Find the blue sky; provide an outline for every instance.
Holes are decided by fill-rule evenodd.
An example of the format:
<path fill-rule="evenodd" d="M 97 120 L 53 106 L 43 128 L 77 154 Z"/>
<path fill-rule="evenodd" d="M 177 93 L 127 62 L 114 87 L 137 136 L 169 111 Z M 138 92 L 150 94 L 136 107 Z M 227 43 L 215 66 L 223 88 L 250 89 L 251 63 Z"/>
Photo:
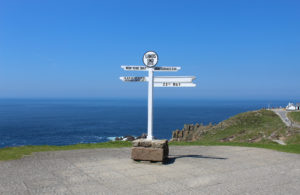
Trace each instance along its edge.
<path fill-rule="evenodd" d="M 144 51 L 153 50 L 159 54 L 159 66 L 181 66 L 182 70 L 176 73 L 161 73 L 156 75 L 197 75 L 197 88 L 155 88 L 155 98 L 240 99 L 300 99 L 300 1 L 253 0 L 219 1 L 210 0 L 204 1 L 126 1 L 52 0 L 46 1 L 0 0 L 0 98 L 140 98 L 148 96 L 146 83 L 122 83 L 118 76 L 145 75 L 145 72 L 125 72 L 119 67 L 124 64 L 141 65 Z"/>

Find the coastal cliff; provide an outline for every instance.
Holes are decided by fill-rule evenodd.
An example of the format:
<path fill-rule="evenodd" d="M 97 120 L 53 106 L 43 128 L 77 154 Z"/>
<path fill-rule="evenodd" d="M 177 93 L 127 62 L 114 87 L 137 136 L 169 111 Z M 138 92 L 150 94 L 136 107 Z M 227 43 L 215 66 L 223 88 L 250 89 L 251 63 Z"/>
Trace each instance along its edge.
<path fill-rule="evenodd" d="M 201 124 L 185 124 L 182 130 L 177 130 L 173 131 L 172 136 L 172 141 L 191 141 L 214 142 L 251 142 L 249 143 L 257 142 L 261 143 L 268 142 L 280 141 L 285 142 L 300 142 L 300 136 L 299 129 L 295 128 L 287 127 L 281 120 L 273 111 L 267 110 L 259 110 L 255 111 L 252 111 L 239 114 L 230 118 L 219 123 L 214 125 L 210 124 L 205 126 Z"/>

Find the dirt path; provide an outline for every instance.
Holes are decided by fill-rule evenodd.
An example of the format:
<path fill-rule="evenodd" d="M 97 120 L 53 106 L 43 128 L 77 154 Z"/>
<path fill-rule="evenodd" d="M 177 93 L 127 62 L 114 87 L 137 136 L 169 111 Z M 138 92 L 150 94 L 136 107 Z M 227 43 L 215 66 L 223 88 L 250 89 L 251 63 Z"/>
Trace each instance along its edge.
<path fill-rule="evenodd" d="M 286 110 L 280 109 L 272 109 L 272 111 L 276 113 L 282 120 L 287 126 L 291 126 L 293 127 L 300 128 L 300 125 L 291 121 L 288 117 L 287 114 L 288 112 Z"/>

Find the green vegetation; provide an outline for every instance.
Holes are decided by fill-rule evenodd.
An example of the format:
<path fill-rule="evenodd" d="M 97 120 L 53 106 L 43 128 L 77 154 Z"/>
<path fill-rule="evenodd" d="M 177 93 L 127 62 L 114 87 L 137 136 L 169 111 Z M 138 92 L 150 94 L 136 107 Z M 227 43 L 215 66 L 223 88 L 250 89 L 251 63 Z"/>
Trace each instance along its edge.
<path fill-rule="evenodd" d="M 243 113 L 237 115 L 223 122 L 222 126 L 207 132 L 200 140 L 204 140 L 206 142 L 219 142 L 217 141 L 226 142 L 230 141 L 233 142 L 267 143 L 271 143 L 273 139 L 285 138 L 287 136 L 288 130 L 284 123 L 281 120 L 274 112 L 267 110 L 258 110 L 260 111 L 255 111 Z"/>
<path fill-rule="evenodd" d="M 265 110 L 257 110 L 259 111 L 254 111 L 242 113 L 228 119 L 216 125 L 210 125 L 206 126 L 198 125 L 188 125 L 180 132 L 172 133 L 178 141 L 170 142 L 170 145 L 178 145 L 182 146 L 195 145 L 202 145 L 211 146 L 215 145 L 230 146 L 235 146 L 256 147 L 276 150 L 285 152 L 300 153 L 300 134 L 298 129 L 287 127 L 277 115 L 273 111 Z M 288 145 L 280 145 L 272 140 L 283 140 Z"/>
<path fill-rule="evenodd" d="M 0 149 L 0 161 L 3 160 L 10 160 L 17 159 L 21 158 L 26 155 L 30 155 L 34 152 L 52 151 L 65 150 L 84 149 L 105 148 L 114 148 L 129 147 L 133 144 L 132 143 L 127 141 L 113 141 L 115 142 L 110 141 L 112 142 L 99 143 L 85 144 L 81 144 L 62 146 L 51 146 L 47 145 L 43 146 L 30 146 L 12 147 L 4 148 Z"/>
<path fill-rule="evenodd" d="M 289 112 L 288 115 L 289 118 L 294 122 L 300 123 L 300 112 Z"/>
<path fill-rule="evenodd" d="M 294 144 L 300 143 L 298 139 L 294 139 L 299 135 L 299 129 L 291 128 L 286 126 L 282 121 L 273 111 L 265 110 L 257 110 L 259 111 L 254 111 L 242 113 L 223 121 L 218 124 L 213 126 L 211 125 L 206 126 L 198 125 L 186 125 L 182 132 L 173 132 L 173 136 L 174 140 L 179 141 L 199 141 L 207 143 L 227 142 L 250 143 L 260 143 L 264 144 L 273 143 L 273 140 L 281 140 L 287 142 L 291 144 L 296 143 Z"/>

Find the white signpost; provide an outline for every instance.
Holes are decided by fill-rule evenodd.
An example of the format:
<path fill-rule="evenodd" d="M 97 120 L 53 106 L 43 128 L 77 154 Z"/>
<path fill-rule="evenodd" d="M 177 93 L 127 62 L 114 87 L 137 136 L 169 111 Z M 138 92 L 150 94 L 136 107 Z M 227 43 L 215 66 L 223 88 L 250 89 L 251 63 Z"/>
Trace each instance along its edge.
<path fill-rule="evenodd" d="M 153 140 L 153 87 L 194 87 L 197 85 L 192 81 L 197 77 L 193 76 L 162 76 L 154 77 L 152 72 L 158 71 L 162 71 L 167 72 L 165 71 L 175 72 L 181 69 L 181 67 L 155 67 L 158 62 L 158 56 L 154 51 L 149 51 L 144 54 L 143 58 L 143 62 L 146 66 L 121 66 L 121 68 L 127 71 L 148 71 L 148 77 L 137 77 L 133 76 L 125 77 L 120 77 L 121 80 L 125 82 L 148 82 L 148 129 L 147 140 Z"/>

